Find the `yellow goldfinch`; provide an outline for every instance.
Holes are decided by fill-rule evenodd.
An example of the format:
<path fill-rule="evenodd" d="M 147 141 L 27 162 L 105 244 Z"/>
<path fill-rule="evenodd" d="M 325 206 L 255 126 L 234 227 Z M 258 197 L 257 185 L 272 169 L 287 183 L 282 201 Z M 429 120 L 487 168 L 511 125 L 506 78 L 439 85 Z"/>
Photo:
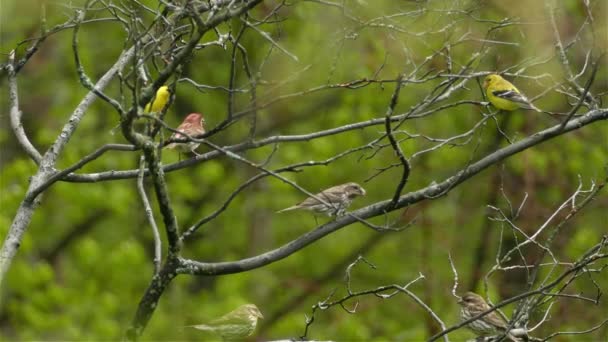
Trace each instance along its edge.
<path fill-rule="evenodd" d="M 489 74 L 484 81 L 483 86 L 486 91 L 486 94 L 491 104 L 498 109 L 503 110 L 512 111 L 521 108 L 534 110 L 538 112 L 542 111 L 533 105 L 514 85 L 497 74 Z"/>
<path fill-rule="evenodd" d="M 171 94 L 169 90 L 168 86 L 161 86 L 157 91 L 154 97 L 145 107 L 144 111 L 147 113 L 160 113 L 164 108 L 169 100 Z"/>

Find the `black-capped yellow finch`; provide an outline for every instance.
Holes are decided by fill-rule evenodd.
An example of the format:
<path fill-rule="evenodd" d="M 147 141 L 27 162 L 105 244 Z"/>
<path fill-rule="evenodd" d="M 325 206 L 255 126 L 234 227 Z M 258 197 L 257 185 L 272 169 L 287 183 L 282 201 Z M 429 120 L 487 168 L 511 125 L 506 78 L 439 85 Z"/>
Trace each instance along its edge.
<path fill-rule="evenodd" d="M 170 98 L 171 94 L 168 86 L 161 86 L 157 91 L 155 95 L 151 101 L 145 106 L 144 111 L 147 113 L 160 113 L 164 108 L 167 104 Z"/>
<path fill-rule="evenodd" d="M 167 104 L 170 98 L 171 94 L 168 86 L 161 86 L 156 93 L 150 102 L 145 106 L 144 111 L 146 113 L 160 113 L 164 108 Z M 116 131 L 120 126 L 120 124 L 110 130 L 110 134 L 114 135 Z M 151 128 L 149 124 L 147 127 L 148 135 L 151 129 Z"/>
<path fill-rule="evenodd" d="M 502 110 L 511 111 L 521 108 L 534 110 L 538 112 L 542 111 L 535 106 L 512 84 L 497 74 L 490 74 L 484 80 L 483 87 L 486 91 L 486 95 L 491 104 L 498 109 Z"/>
<path fill-rule="evenodd" d="M 204 120 L 202 114 L 196 113 L 190 113 L 184 120 L 177 128 L 177 131 L 184 133 L 191 137 L 195 137 L 201 135 L 205 133 L 204 124 Z M 197 154 L 194 150 L 201 144 L 193 141 L 186 141 L 184 142 L 173 142 L 166 146 L 166 148 L 175 149 L 183 153 L 190 152 Z M 187 139 L 187 137 L 179 133 L 176 132 L 171 135 L 170 140 L 181 139 Z"/>
<path fill-rule="evenodd" d="M 262 314 L 255 304 L 245 304 L 219 318 L 211 321 L 206 324 L 187 326 L 200 330 L 213 332 L 225 340 L 235 340 L 244 338 L 250 336 L 254 333 L 257 323 L 258 318 L 263 318 Z"/>
<path fill-rule="evenodd" d="M 327 189 L 315 195 L 315 197 L 310 197 L 298 204 L 279 211 L 277 213 L 298 209 L 308 210 L 313 212 L 325 214 L 328 216 L 342 216 L 355 198 L 366 194 L 365 190 L 358 184 L 353 182 L 339 185 Z M 327 205 L 317 199 L 320 199 L 328 204 Z"/>

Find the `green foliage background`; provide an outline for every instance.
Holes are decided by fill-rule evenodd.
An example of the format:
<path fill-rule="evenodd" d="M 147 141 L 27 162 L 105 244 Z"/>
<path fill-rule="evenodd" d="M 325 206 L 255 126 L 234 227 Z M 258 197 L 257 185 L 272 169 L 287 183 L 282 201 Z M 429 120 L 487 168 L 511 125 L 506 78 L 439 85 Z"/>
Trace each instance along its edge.
<path fill-rule="evenodd" d="M 147 340 L 193 340 L 209 337 L 180 327 L 214 318 L 244 303 L 256 303 L 267 318 L 257 332 L 260 338 L 274 339 L 300 336 L 311 307 L 334 290 L 344 295 L 344 269 L 366 242 L 371 245 L 363 255 L 378 267 L 374 271 L 361 264 L 353 270 L 352 285 L 359 290 L 387 284 L 405 284 L 422 273 L 426 278 L 411 287 L 449 326 L 458 320 L 458 307 L 450 292 L 454 281 L 447 257 L 450 252 L 460 273 L 460 291 L 467 291 L 482 230 L 490 229 L 491 238 L 481 271 L 484 275 L 495 260 L 502 226 L 489 220 L 488 200 L 501 188 L 516 207 L 527 193 L 528 198 L 517 226 L 531 233 L 582 183 L 601 182 L 605 175 L 608 129 L 603 121 L 522 152 L 487 170 L 438 199 L 417 204 L 405 212 L 392 213 L 390 219 L 417 220 L 406 231 L 382 235 L 355 223 L 274 264 L 247 273 L 216 277 L 178 277 L 164 295 L 143 337 Z M 8 276 L 0 308 L 0 340 L 120 340 L 153 273 L 153 242 L 133 179 L 98 183 L 57 183 L 45 193 Z M 355 16 L 366 19 L 421 9 L 417 14 L 393 20 L 408 32 L 358 25 L 341 14 L 339 9 L 299 0 L 280 10 L 280 22 L 261 26 L 300 60 L 295 62 L 250 29 L 242 39 L 253 66 L 265 82 L 258 87 L 258 103 L 266 103 L 277 96 L 364 78 L 393 79 L 398 72 L 410 72 L 448 39 L 470 36 L 464 43 L 451 47 L 454 66 L 466 64 L 492 24 L 472 20 L 472 16 L 497 21 L 509 17 L 527 23 L 501 29 L 495 38 L 519 45 L 490 44 L 490 53 L 474 65 L 477 71 L 503 70 L 522 61 L 554 54 L 555 45 L 546 9 L 541 1 L 419 1 L 344 1 Z M 301 201 L 303 195 L 276 179 L 264 178 L 235 199 L 220 217 L 203 227 L 185 249 L 186 257 L 204 261 L 232 261 L 279 247 L 315 227 L 313 216 L 294 212 L 277 215 L 275 211 Z M 86 92 L 77 79 L 71 47 L 71 30 L 51 36 L 18 76 L 24 127 L 39 150 L 47 149 Z M 277 102 L 259 111 L 257 136 L 302 134 L 384 116 L 395 83 L 385 83 L 353 89 L 325 89 Z M 422 340 L 438 329 L 421 309 L 405 295 L 385 300 L 372 296 L 360 299 L 356 315 L 337 308 L 318 313 L 308 337 L 323 340 Z M 182 229 L 217 209 L 235 188 L 257 172 L 234 161 L 222 158 L 167 174 L 171 198 Z M 391 197 L 401 170 L 396 167 L 365 183 L 376 169 L 398 161 L 389 148 L 370 158 L 371 150 L 349 155 L 326 166 L 310 167 L 286 176 L 313 192 L 346 181 L 360 182 L 369 194 L 353 204 L 354 209 Z M 6 81 L 3 77 L 0 137 L 0 237 L 5 235 L 36 168 L 19 147 L 9 127 Z M 496 148 L 496 125 L 490 122 L 465 146 L 446 146 L 413 159 L 411 177 L 404 191 L 412 191 L 444 178 Z M 109 134 L 119 117 L 106 102 L 95 101 L 59 160 L 59 168 L 67 167 L 105 143 L 125 143 L 123 136 Z M 268 168 L 309 160 L 324 160 L 350 148 L 363 145 L 382 134 L 382 126 L 373 127 L 302 143 L 281 143 Z M 96 80 L 112 65 L 125 44 L 126 34 L 118 23 L 100 22 L 82 26 L 79 50 L 87 73 Z M 608 203 L 605 192 L 566 226 L 558 241 L 560 259 L 571 260 L 597 242 L 605 232 Z M 220 90 L 199 91 L 183 81 L 165 120 L 175 128 L 188 112 L 203 112 L 210 128 L 226 117 L 228 95 Z M 26 39 L 39 34 L 39 1 L 6 1 L 0 4 L 2 56 Z M 402 128 L 410 133 L 445 138 L 468 131 L 481 117 L 482 107 L 463 105 L 406 123 Z M 184 75 L 202 84 L 227 86 L 231 51 L 212 45 L 196 52 Z M 588 328 L 606 318 L 606 300 L 599 307 L 573 301 L 559 307 L 539 333 Z M 501 116 L 502 129 L 517 140 L 554 123 L 548 117 L 520 111 Z M 557 23 L 565 42 L 573 38 L 587 16 L 581 0 L 558 1 Z M 78 172 L 136 169 L 138 154 L 111 151 Z M 521 274 L 500 274 L 491 277 L 488 288 L 495 302 L 524 290 Z M 439 81 L 405 85 L 396 112 L 404 113 L 437 85 Z M 592 1 L 598 49 L 606 49 L 606 2 Z M 229 145 L 243 141 L 248 131 L 247 120 L 212 138 L 216 144 Z M 525 75 L 549 74 L 558 79 L 564 74 L 556 58 L 526 70 Z M 65 6 L 50 2 L 47 7 L 48 26 L 62 23 L 73 12 Z M 535 104 L 550 111 L 567 111 L 564 96 L 553 91 Z M 423 139 L 409 139 L 400 144 L 407 156 L 434 145 Z M 567 52 L 577 73 L 585 61 L 584 41 Z M 479 87 L 470 87 L 453 95 L 452 100 L 483 100 Z M 514 82 L 529 95 L 541 93 L 542 84 L 520 77 Z M 604 62 L 592 91 L 600 93 L 608 88 L 608 76 Z M 273 149 L 269 146 L 244 153 L 250 160 L 263 161 Z M 267 319 L 301 293 L 306 297 L 275 320 Z M 594 288 L 590 281 L 579 281 L 570 291 L 593 296 Z M 268 13 L 276 3 L 266 2 L 251 12 L 258 19 Z M 248 107 L 249 94 L 237 94 L 237 111 Z M 439 57 L 423 70 L 442 69 L 447 61 Z M 247 78 L 241 68 L 237 70 L 237 84 L 246 90 Z M 593 341 L 608 335 L 606 326 L 585 338 Z M 461 329 L 450 336 L 457 341 L 473 336 Z M 177 162 L 177 154 L 164 152 L 164 163 Z M 595 279 L 605 291 L 608 287 L 605 273 Z M 508 203 L 500 193 L 497 206 L 508 211 Z M 115 81 L 106 93 L 118 97 L 118 85 Z M 240 24 L 236 21 L 220 26 L 222 33 Z M 149 13 L 141 12 L 145 20 L 153 19 Z M 382 225 L 384 216 L 371 221 Z M 28 43 L 18 46 L 21 55 Z M 217 39 L 209 33 L 204 41 Z M 470 16 L 463 11 L 475 7 Z"/>

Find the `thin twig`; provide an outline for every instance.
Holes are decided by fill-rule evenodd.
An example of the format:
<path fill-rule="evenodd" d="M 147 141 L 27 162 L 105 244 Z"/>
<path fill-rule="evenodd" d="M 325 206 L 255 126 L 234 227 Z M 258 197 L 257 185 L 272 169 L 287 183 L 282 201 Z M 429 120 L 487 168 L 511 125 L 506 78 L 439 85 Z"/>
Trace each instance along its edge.
<path fill-rule="evenodd" d="M 390 104 L 385 116 L 385 126 L 386 134 L 394 151 L 402 165 L 403 169 L 401 178 L 396 187 L 389 209 L 396 204 L 409 177 L 411 167 L 401 148 L 393 135 L 391 123 L 391 117 L 398 102 L 398 99 L 403 80 L 403 75 L 398 75 L 397 80 L 396 87 L 391 98 Z"/>
<path fill-rule="evenodd" d="M 143 182 L 143 172 L 145 165 L 144 157 L 142 155 L 140 158 L 140 171 L 137 180 L 137 188 L 143 204 L 146 216 L 151 227 L 153 233 L 154 241 L 154 258 L 153 262 L 154 266 L 155 274 L 158 274 L 160 272 L 162 256 L 161 245 L 161 240 L 158 228 L 155 221 L 153 211 L 151 207 L 147 196 L 145 190 Z"/>
<path fill-rule="evenodd" d="M 18 86 L 17 85 L 16 72 L 14 66 L 15 51 L 14 50 L 9 53 L 9 59 L 6 68 L 8 72 L 9 95 L 10 117 L 11 127 L 19 143 L 26 153 L 38 166 L 41 162 L 42 156 L 30 141 L 23 127 L 21 119 L 22 113 L 19 108 Z"/>

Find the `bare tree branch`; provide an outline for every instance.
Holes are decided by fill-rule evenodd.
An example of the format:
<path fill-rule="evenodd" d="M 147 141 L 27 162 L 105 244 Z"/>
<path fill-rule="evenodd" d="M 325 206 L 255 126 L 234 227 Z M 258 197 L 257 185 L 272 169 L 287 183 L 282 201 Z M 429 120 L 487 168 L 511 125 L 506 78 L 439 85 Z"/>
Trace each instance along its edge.
<path fill-rule="evenodd" d="M 517 302 L 528 297 L 542 293 L 553 288 L 562 282 L 567 277 L 585 268 L 589 265 L 598 260 L 604 259 L 608 259 L 608 254 L 602 254 L 598 252 L 608 245 L 608 235 L 602 238 L 602 241 L 595 245 L 576 262 L 574 266 L 564 272 L 551 282 L 535 290 L 528 291 L 502 301 L 485 311 L 447 329 L 429 338 L 429 342 L 435 341 L 443 336 L 468 324 L 494 311 L 511 303 Z"/>
<path fill-rule="evenodd" d="M 12 129 L 19 143 L 24 150 L 37 165 L 39 165 L 42 159 L 42 155 L 38 151 L 32 144 L 26 134 L 21 121 L 22 114 L 19 108 L 18 88 L 17 86 L 16 71 L 13 65 L 15 54 L 14 50 L 9 53 L 9 61 L 5 68 L 7 69 L 8 73 L 10 107 L 10 120 Z"/>
<path fill-rule="evenodd" d="M 142 201 L 147 218 L 152 230 L 154 239 L 154 258 L 153 262 L 156 275 L 160 272 L 162 257 L 161 244 L 161 240 L 158 228 L 155 221 L 152 209 L 149 202 L 148 198 L 146 194 L 143 182 L 143 172 L 145 164 L 143 156 L 140 159 L 140 172 L 137 181 L 137 188 Z"/>
<path fill-rule="evenodd" d="M 383 214 L 392 210 L 396 210 L 430 198 L 435 198 L 440 195 L 444 195 L 450 190 L 490 166 L 518 152 L 567 132 L 591 123 L 597 120 L 604 120 L 608 118 L 608 110 L 601 111 L 597 110 L 579 118 L 570 121 L 566 126 L 565 130 L 561 130 L 559 125 L 555 126 L 532 135 L 517 142 L 494 152 L 473 163 L 441 182 L 401 196 L 395 206 L 391 206 L 391 200 L 382 201 L 352 212 L 351 214 L 362 219 L 366 219 Z M 204 263 L 186 259 L 182 259 L 182 265 L 177 272 L 187 274 L 214 275 L 236 273 L 261 267 L 284 258 L 307 246 L 317 240 L 355 222 L 355 217 L 346 216 L 325 224 L 274 250 L 252 257 L 233 262 Z"/>
<path fill-rule="evenodd" d="M 16 254 L 24 234 L 31 220 L 33 213 L 38 205 L 40 196 L 31 197 L 32 192 L 47 181 L 55 173 L 54 168 L 57 158 L 73 134 L 86 111 L 95 99 L 97 95 L 91 91 L 83 98 L 70 117 L 70 118 L 53 144 L 44 155 L 40 161 L 40 166 L 38 172 L 33 177 L 25 196 L 16 214 L 0 251 L 0 287 L 2 286 L 4 275 L 10 267 L 12 260 Z M 117 61 L 104 75 L 97 83 L 95 88 L 100 90 L 106 87 L 114 76 L 125 66 L 133 55 L 133 49 L 130 49 L 121 54 Z"/>

